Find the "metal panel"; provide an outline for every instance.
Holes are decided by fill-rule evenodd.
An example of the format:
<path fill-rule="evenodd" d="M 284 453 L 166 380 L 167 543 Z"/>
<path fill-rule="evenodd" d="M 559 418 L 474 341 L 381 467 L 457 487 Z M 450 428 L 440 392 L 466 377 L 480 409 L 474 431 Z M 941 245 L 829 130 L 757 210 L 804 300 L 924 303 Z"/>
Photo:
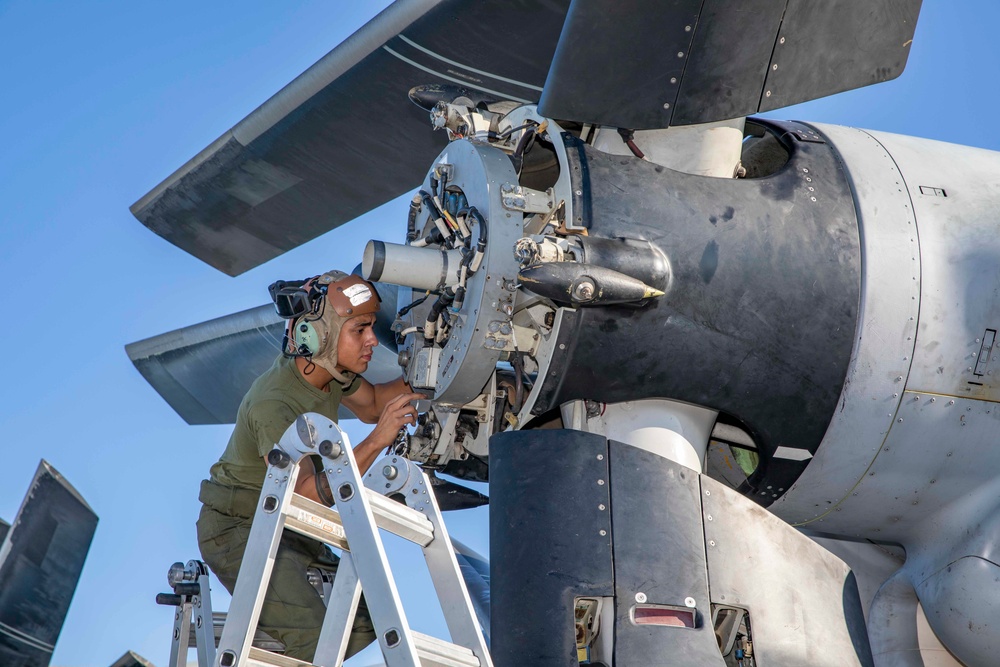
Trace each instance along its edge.
<path fill-rule="evenodd" d="M 415 187 L 446 138 L 431 131 L 426 113 L 409 102 L 407 94 L 411 87 L 424 84 L 462 85 L 497 99 L 534 100 L 541 89 L 569 0 L 519 0 L 515 2 L 482 2 L 470 0 L 401 0 L 393 4 L 132 206 L 132 213 L 150 229 L 186 251 L 231 275 L 239 274 L 344 223 Z"/>
<path fill-rule="evenodd" d="M 494 435 L 490 442 L 491 637 L 491 651 L 496 667 L 520 667 L 524 665 L 578 667 L 574 626 L 574 596 L 612 596 L 614 591 L 607 441 L 601 436 L 568 430 L 529 430 Z"/>
<path fill-rule="evenodd" d="M 849 495 L 873 461 L 894 420 L 913 355 L 920 304 L 920 256 L 911 199 L 896 163 L 877 140 L 863 130 L 816 124 L 840 155 L 854 198 L 860 229 L 862 280 L 860 315 L 854 335 L 854 349 L 838 404 L 818 450 L 799 480 L 770 509 L 792 523 L 808 523 L 835 512 L 839 502 Z M 825 524 L 820 529 L 830 532 Z"/>
<path fill-rule="evenodd" d="M 839 667 L 843 665 L 873 666 L 862 607 L 853 574 L 841 560 L 760 507 L 748 502 L 734 491 L 707 477 L 700 476 L 710 589 L 713 603 L 732 605 L 748 609 L 751 615 L 755 661 L 774 667 Z"/>
<path fill-rule="evenodd" d="M 11 529 L 0 547 L 0 665 L 7 667 L 47 667 L 77 585 L 98 521 L 97 516 L 82 497 L 50 464 L 42 460 Z"/>
<path fill-rule="evenodd" d="M 680 86 L 680 93 L 671 118 L 672 126 L 707 122 L 706 109 L 711 109 L 711 117 L 715 120 L 736 118 L 756 112 L 771 55 L 773 50 L 786 0 L 705 0 L 697 26 L 689 58 Z M 737 38 L 742 35 L 751 38 Z"/>
<path fill-rule="evenodd" d="M 997 434 L 1000 430 L 1000 405 L 979 401 L 905 392 L 895 422 L 881 450 L 865 476 L 835 510 L 814 525 L 827 532 L 912 545 L 923 542 L 929 529 L 942 543 L 950 542 L 940 532 L 954 519 L 952 506 L 956 501 L 986 492 L 998 482 L 996 472 L 1000 467 L 1000 450 L 997 446 Z M 968 525 L 984 515 L 987 506 L 966 509 L 954 539 L 963 534 Z M 994 495 L 981 500 L 992 507 L 997 503 Z M 943 518 L 934 519 L 932 515 L 943 511 Z"/>
<path fill-rule="evenodd" d="M 715 639 L 709 595 L 704 530 L 702 526 L 699 476 L 696 472 L 662 457 L 629 445 L 612 441 L 609 446 L 616 605 L 614 663 L 620 665 L 647 665 L 680 664 L 706 667 L 725 664 Z M 696 612 L 696 629 L 639 625 L 632 622 L 631 614 L 636 602 L 694 608 Z"/>
<path fill-rule="evenodd" d="M 545 116 L 634 129 L 659 128 L 669 126 L 703 0 L 675 0 L 671 2 L 650 2 L 646 0 L 617 0 L 613 3 L 596 0 L 572 0 L 539 104 L 539 111 Z"/>
<path fill-rule="evenodd" d="M 849 90 L 894 79 L 902 73 L 907 61 L 922 0 L 789 0 L 782 19 L 781 29 L 767 74 L 759 111 L 764 112 Z"/>
<path fill-rule="evenodd" d="M 573 0 L 555 53 L 540 104 L 543 115 L 635 130 L 726 120 L 765 111 L 895 78 L 904 69 L 922 0 L 727 0 L 623 1 Z"/>
<path fill-rule="evenodd" d="M 988 359 L 978 358 L 991 331 L 1000 330 L 1000 238 L 996 203 L 1000 198 L 1000 152 L 991 151 L 884 133 L 872 133 L 892 155 L 906 179 L 920 233 L 922 271 L 919 328 L 913 366 L 907 382 L 907 390 L 946 394 L 1000 402 L 1000 351 L 994 344 Z M 944 196 L 922 193 L 921 186 L 944 192 Z"/>
<path fill-rule="evenodd" d="M 280 351 L 285 321 L 276 316 L 273 305 L 264 305 L 132 343 L 126 346 L 126 351 L 136 368 L 164 400 L 189 424 L 214 424 L 233 423 L 243 397 L 255 379 L 269 368 Z M 373 358 L 364 376 L 373 383 L 391 381 L 400 375 L 396 355 L 381 344 L 373 350 Z M 342 405 L 339 418 L 349 419 L 355 416 Z"/>
<path fill-rule="evenodd" d="M 853 350 L 861 279 L 860 250 L 854 200 L 840 161 L 828 144 L 798 140 L 791 132 L 810 129 L 800 124 L 767 124 L 791 154 L 788 162 L 772 176 L 755 179 L 721 179 L 682 174 L 635 158 L 607 155 L 583 147 L 590 186 L 580 185 L 589 205 L 582 208 L 590 236 L 647 239 L 669 258 L 673 279 L 667 294 L 642 307 L 587 307 L 565 316 L 533 413 L 540 414 L 572 399 L 614 403 L 659 396 L 726 412 L 741 420 L 758 444 L 763 461 L 744 489 L 765 505 L 789 488 L 815 453 L 837 405 Z"/>

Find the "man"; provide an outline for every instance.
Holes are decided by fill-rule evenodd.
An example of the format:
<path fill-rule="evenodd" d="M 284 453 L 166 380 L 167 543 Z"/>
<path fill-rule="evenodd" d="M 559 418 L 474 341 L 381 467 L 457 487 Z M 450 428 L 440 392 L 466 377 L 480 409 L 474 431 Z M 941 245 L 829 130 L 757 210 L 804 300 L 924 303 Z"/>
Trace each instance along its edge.
<path fill-rule="evenodd" d="M 270 287 L 279 314 L 289 320 L 283 353 L 254 383 L 240 404 L 235 429 L 220 460 L 210 469 L 210 479 L 203 481 L 199 498 L 204 503 L 197 524 L 199 545 L 204 560 L 232 594 L 267 469 L 265 457 L 299 415 L 313 411 L 336 421 L 341 403 L 364 422 L 378 424 L 353 450 L 362 474 L 395 439 L 402 426 L 415 423 L 416 411 L 409 402 L 422 397 L 411 392 L 403 379 L 374 386 L 362 378 L 378 342 L 372 328 L 381 303 L 372 284 L 335 270 L 303 282 L 276 283 Z M 325 545 L 289 531 L 282 537 L 257 627 L 285 643 L 287 656 L 311 662 L 326 609 L 318 593 L 306 579 L 306 568 L 315 567 L 336 571 L 339 560 Z M 325 475 L 318 475 L 311 458 L 301 462 L 295 492 L 327 505 L 333 504 Z M 353 655 L 376 638 L 362 597 L 346 654 Z"/>

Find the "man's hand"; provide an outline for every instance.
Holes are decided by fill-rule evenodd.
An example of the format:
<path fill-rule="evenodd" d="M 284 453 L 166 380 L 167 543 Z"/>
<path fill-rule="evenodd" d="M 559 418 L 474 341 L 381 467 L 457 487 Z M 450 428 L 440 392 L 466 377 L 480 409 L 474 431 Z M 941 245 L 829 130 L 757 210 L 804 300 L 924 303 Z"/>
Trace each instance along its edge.
<path fill-rule="evenodd" d="M 410 402 L 426 398 L 423 394 L 415 393 L 405 393 L 397 396 L 386 403 L 375 427 L 369 435 L 355 448 L 354 453 L 360 469 L 363 474 L 378 456 L 380 452 L 393 443 L 400 429 L 407 425 L 416 425 L 417 410 Z"/>

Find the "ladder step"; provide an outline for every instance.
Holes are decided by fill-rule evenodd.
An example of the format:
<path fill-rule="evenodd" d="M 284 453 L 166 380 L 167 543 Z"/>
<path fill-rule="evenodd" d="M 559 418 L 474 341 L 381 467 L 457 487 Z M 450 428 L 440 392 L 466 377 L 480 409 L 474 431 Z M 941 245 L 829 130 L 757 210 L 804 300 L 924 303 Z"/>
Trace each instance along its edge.
<path fill-rule="evenodd" d="M 312 663 L 281 655 L 257 648 L 251 648 L 247 657 L 246 667 L 313 667 Z"/>
<path fill-rule="evenodd" d="M 284 644 L 279 641 L 272 638 L 264 632 L 258 629 L 254 635 L 253 646 L 270 651 L 284 651 Z M 213 612 L 213 626 L 216 647 L 218 645 L 227 616 L 227 612 Z M 193 622 L 190 627 L 189 642 L 189 646 L 197 646 L 197 630 Z"/>
<path fill-rule="evenodd" d="M 341 549 L 350 550 L 339 513 L 335 509 L 326 507 L 298 494 L 293 494 L 285 527 Z M 433 524 L 424 514 L 405 505 L 368 489 L 365 489 L 377 526 L 424 547 L 432 542 L 434 535 Z"/>
<path fill-rule="evenodd" d="M 434 637 L 411 631 L 414 647 L 420 659 L 421 667 L 480 667 L 480 660 L 470 649 L 450 643 Z"/>
<path fill-rule="evenodd" d="M 381 528 L 419 545 L 423 547 L 431 543 L 434 538 L 434 526 L 425 514 L 406 505 L 369 489 L 365 489 L 377 525 Z"/>

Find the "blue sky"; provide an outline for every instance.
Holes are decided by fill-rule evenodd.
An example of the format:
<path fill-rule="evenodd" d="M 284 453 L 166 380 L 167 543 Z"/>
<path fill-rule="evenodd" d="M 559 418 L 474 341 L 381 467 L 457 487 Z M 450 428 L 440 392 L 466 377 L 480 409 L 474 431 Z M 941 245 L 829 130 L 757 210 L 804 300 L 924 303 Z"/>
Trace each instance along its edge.
<path fill-rule="evenodd" d="M 0 517 L 12 521 L 40 457 L 48 459 L 80 490 L 102 519 L 52 665 L 103 667 L 131 648 L 161 666 L 166 664 L 171 613 L 152 601 L 164 588 L 169 563 L 196 557 L 197 487 L 228 438 L 230 428 L 186 426 L 137 374 L 123 351 L 126 343 L 266 302 L 269 282 L 356 264 L 368 238 L 399 239 L 405 222 L 405 198 L 365 215 L 363 219 L 234 279 L 215 271 L 149 232 L 130 215 L 128 206 L 383 8 L 383 2 L 191 2 L 0 0 L 0 269 L 4 292 L 0 346 L 10 352 L 0 393 L 0 448 L 6 468 L 0 491 Z M 773 116 L 859 126 L 1000 150 L 997 125 L 1000 5 L 982 0 L 958 4 L 926 0 L 907 70 L 899 80 L 777 112 Z M 486 509 L 448 515 L 452 535 L 487 553 Z M 404 597 L 417 604 L 429 585 L 421 569 L 402 561 Z M 441 633 L 440 613 L 410 611 L 417 629 Z M 348 429 L 357 442 L 367 431 L 353 423 Z M 215 602 L 224 609 L 228 601 L 219 587 Z"/>

